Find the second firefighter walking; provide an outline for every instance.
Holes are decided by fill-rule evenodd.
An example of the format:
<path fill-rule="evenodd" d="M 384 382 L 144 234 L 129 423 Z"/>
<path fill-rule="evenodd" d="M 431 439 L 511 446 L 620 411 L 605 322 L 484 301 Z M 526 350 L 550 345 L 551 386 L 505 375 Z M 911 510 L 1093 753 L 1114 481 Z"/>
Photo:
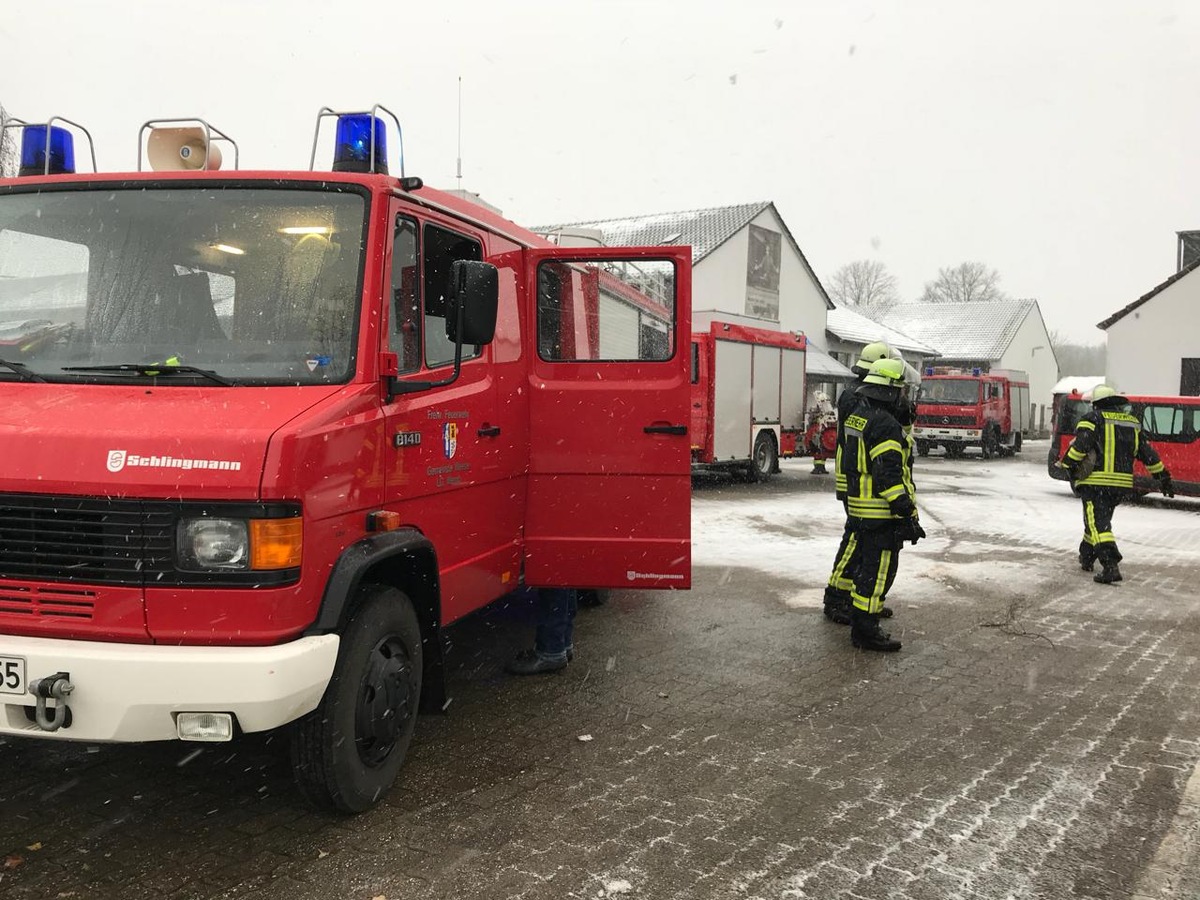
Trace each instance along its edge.
<path fill-rule="evenodd" d="M 901 644 L 881 628 L 879 620 L 883 614 L 884 599 L 896 577 L 900 549 L 906 541 L 914 544 L 926 535 L 919 521 L 913 478 L 911 433 L 905 428 L 913 423 L 914 404 L 906 392 L 906 365 L 902 360 L 888 358 L 874 362 L 857 391 L 859 402 L 845 420 L 841 467 L 846 477 L 846 509 L 853 550 L 850 621 L 852 645 L 863 649 L 888 652 L 900 650 Z"/>

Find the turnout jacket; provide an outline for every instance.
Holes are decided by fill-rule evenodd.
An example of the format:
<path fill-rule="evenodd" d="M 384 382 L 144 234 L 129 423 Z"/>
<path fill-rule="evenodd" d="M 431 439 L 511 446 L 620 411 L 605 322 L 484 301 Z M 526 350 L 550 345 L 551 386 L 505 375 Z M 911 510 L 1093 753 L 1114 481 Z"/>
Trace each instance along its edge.
<path fill-rule="evenodd" d="M 1122 411 L 1093 409 L 1081 418 L 1077 425 L 1075 437 L 1066 454 L 1065 460 L 1068 468 L 1077 470 L 1085 458 L 1094 454 L 1095 465 L 1090 472 L 1083 471 L 1075 485 L 1102 488 L 1133 489 L 1134 460 L 1140 460 L 1151 475 L 1160 475 L 1165 469 L 1153 447 L 1142 438 L 1140 424 L 1134 416 Z"/>
<path fill-rule="evenodd" d="M 862 383 L 862 375 L 858 379 L 853 385 L 848 386 L 839 396 L 836 402 L 837 422 L 837 436 L 834 466 L 836 495 L 839 500 L 846 500 L 847 480 L 842 464 L 845 441 L 845 419 L 852 414 L 862 399 L 856 392 L 858 385 Z"/>
<path fill-rule="evenodd" d="M 910 439 L 898 421 L 883 407 L 874 405 L 866 398 L 859 398 L 859 403 L 844 422 L 845 442 L 842 457 L 842 464 L 846 479 L 847 511 L 851 519 L 871 521 L 878 523 L 909 518 L 915 514 L 915 488 L 912 478 Z"/>

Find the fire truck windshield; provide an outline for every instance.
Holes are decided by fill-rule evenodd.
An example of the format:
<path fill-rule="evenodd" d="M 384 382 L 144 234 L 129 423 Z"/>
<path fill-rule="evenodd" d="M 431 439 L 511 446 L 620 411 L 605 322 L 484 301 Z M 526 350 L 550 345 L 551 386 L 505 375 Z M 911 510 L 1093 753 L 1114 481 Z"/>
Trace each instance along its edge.
<path fill-rule="evenodd" d="M 353 188 L 277 189 L 240 186 L 119 186 L 4 193 L 0 197 L 0 357 L 11 364 L 0 368 L 0 379 L 122 381 L 164 377 L 162 384 L 308 384 L 346 381 L 353 372 L 366 221 L 366 197 Z"/>
<path fill-rule="evenodd" d="M 949 379 L 927 378 L 922 382 L 920 391 L 919 402 L 959 405 L 973 405 L 979 402 L 979 391 L 980 383 L 974 380 L 966 379 Z"/>

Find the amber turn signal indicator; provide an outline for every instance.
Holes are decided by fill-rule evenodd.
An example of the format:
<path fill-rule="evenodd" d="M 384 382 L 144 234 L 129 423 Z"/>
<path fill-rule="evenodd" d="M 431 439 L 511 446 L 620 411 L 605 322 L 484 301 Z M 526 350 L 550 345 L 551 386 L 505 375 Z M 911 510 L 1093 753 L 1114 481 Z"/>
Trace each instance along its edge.
<path fill-rule="evenodd" d="M 251 564 L 250 568 L 254 570 L 275 570 L 299 567 L 302 559 L 302 518 L 297 517 L 278 519 L 256 519 L 250 521 Z"/>

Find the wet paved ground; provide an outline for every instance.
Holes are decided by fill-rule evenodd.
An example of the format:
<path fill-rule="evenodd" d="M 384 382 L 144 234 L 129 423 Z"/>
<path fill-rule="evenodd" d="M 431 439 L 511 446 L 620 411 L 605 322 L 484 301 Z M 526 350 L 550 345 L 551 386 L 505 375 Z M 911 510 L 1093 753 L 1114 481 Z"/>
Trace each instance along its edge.
<path fill-rule="evenodd" d="M 519 681 L 502 675 L 501 664 L 527 639 L 530 610 L 516 604 L 470 621 L 453 632 L 452 708 L 446 717 L 422 719 L 401 784 L 379 809 L 353 819 L 315 815 L 295 795 L 278 737 L 198 750 L 192 745 L 91 747 L 25 742 L 0 745 L 0 897 L 7 898 L 570 898 L 818 898 L 940 900 L 951 898 L 1188 898 L 1200 896 L 1196 856 L 1200 817 L 1200 641 L 1195 584 L 1200 578 L 1200 501 L 1121 507 L 1114 524 L 1127 558 L 1125 585 L 1101 589 L 1071 566 L 1080 528 L 1078 502 L 1044 475 L 1044 445 L 1012 460 L 921 460 L 917 471 L 929 540 L 905 552 L 892 602 L 906 649 L 892 657 L 861 654 L 819 612 L 819 573 L 827 570 L 840 524 L 830 486 L 796 462 L 769 485 L 699 485 L 694 501 L 697 568 L 690 593 L 616 593 L 607 607 L 579 613 L 576 662 L 563 674 Z"/>

